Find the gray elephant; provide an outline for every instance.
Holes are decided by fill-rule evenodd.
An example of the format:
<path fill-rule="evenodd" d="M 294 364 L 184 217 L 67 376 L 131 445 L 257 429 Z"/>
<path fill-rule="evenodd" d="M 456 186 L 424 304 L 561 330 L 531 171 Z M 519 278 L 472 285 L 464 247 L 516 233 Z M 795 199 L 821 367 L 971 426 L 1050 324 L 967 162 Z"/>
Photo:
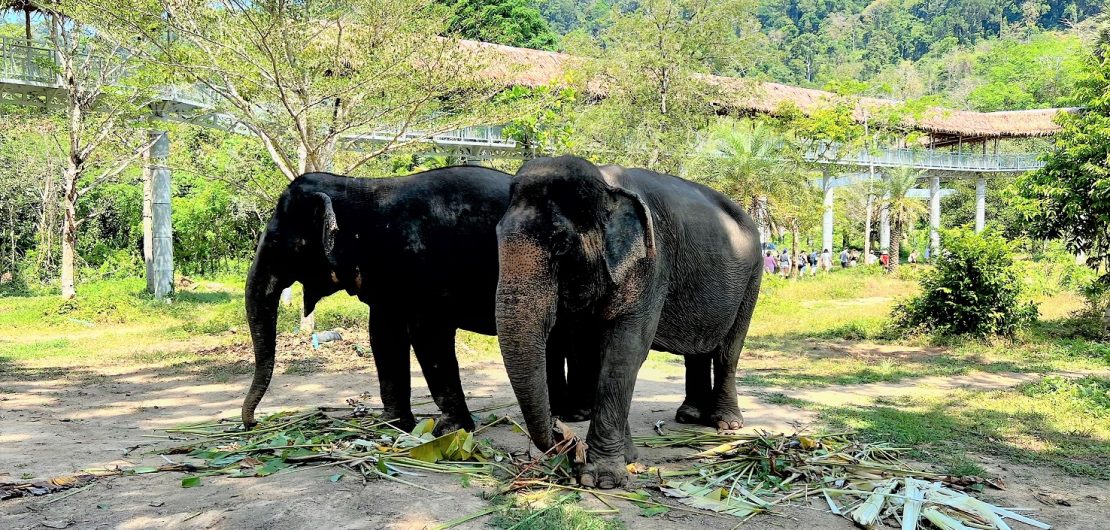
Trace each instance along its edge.
<path fill-rule="evenodd" d="M 762 269 L 758 231 L 752 219 L 727 197 L 709 188 L 670 175 L 615 166 L 598 167 L 580 158 L 566 156 L 528 161 L 513 179 L 509 208 L 497 226 L 499 273 L 496 301 L 498 335 L 506 368 L 533 442 L 543 451 L 555 444 L 543 362 L 553 329 L 572 323 L 579 328 L 584 351 L 598 352 L 598 371 L 587 462 L 578 472 L 582 485 L 613 489 L 628 479 L 624 464 L 634 456 L 628 418 L 637 373 L 651 348 L 686 356 L 686 398 L 675 416 L 678 421 L 734 429 L 743 426 L 736 393 L 735 371 L 758 295 Z"/>
<path fill-rule="evenodd" d="M 296 281 L 304 286 L 305 311 L 312 311 L 319 299 L 342 290 L 369 305 L 371 341 L 386 417 L 395 419 L 394 425 L 409 430 L 416 423 L 410 405 L 410 345 L 415 352 L 435 402 L 443 413 L 436 426 L 437 433 L 474 426 L 462 389 L 453 342 L 457 328 L 490 335 L 495 334 L 494 301 L 497 279 L 496 224 L 507 209 L 511 175 L 490 169 L 469 166 L 437 169 L 404 177 L 376 179 L 352 178 L 325 173 L 309 173 L 298 178 L 284 191 L 262 237 L 246 283 L 246 307 L 256 361 L 253 381 L 243 404 L 242 419 L 247 427 L 255 425 L 255 410 L 267 390 L 274 369 L 279 292 Z M 566 419 L 583 419 L 592 401 L 571 389 L 580 383 L 573 369 L 577 364 L 571 327 L 566 335 L 556 329 L 550 361 L 552 407 Z M 572 369 L 569 384 L 564 375 L 564 363 Z"/>

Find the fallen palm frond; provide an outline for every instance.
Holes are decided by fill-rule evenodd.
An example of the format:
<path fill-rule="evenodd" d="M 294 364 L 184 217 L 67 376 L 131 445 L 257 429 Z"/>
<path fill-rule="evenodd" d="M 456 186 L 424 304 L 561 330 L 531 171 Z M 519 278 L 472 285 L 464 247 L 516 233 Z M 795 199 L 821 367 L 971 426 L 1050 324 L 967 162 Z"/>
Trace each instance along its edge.
<path fill-rule="evenodd" d="M 904 530 L 916 530 L 924 519 L 937 528 L 966 528 L 1011 530 L 1004 519 L 1012 519 L 1043 529 L 1051 526 L 1009 510 L 997 507 L 969 495 L 966 491 L 977 491 L 988 485 L 1001 489 L 1001 484 L 976 477 L 958 477 L 921 471 L 906 464 L 899 456 L 908 450 L 885 444 L 866 444 L 847 433 L 792 435 L 751 434 L 729 435 L 689 430 L 679 430 L 661 435 L 634 438 L 636 442 L 647 447 L 689 447 L 701 450 L 689 456 L 699 462 L 685 469 L 664 471 L 651 468 L 643 475 L 651 477 L 653 472 L 661 492 L 687 505 L 745 519 L 790 501 L 815 496 L 824 500 L 832 513 L 846 517 L 862 528 L 878 528 L 887 523 Z"/>

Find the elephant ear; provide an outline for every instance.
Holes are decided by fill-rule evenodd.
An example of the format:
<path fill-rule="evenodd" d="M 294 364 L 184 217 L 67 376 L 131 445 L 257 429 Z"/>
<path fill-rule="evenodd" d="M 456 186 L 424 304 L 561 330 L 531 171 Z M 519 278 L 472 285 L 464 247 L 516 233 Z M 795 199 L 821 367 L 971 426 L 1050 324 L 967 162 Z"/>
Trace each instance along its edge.
<path fill-rule="evenodd" d="M 337 267 L 337 260 L 334 254 L 335 240 L 338 229 L 336 218 L 331 199 L 327 194 L 321 192 L 317 192 L 313 195 L 319 198 L 320 204 L 318 210 L 320 217 L 322 229 L 321 238 L 321 246 L 326 259 L 333 267 Z"/>
<path fill-rule="evenodd" d="M 651 212 L 645 202 L 638 194 L 622 188 L 616 187 L 609 189 L 613 204 L 604 231 L 604 256 L 610 279 L 617 285 L 622 284 L 638 260 L 644 258 L 654 258 L 656 253 L 654 227 Z"/>

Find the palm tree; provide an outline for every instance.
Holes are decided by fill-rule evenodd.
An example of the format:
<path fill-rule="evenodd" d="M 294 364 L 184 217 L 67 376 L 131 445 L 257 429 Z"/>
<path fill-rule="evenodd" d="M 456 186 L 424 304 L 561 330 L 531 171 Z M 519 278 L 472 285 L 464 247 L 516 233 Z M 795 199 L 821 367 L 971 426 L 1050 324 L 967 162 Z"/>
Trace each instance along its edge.
<path fill-rule="evenodd" d="M 0 0 L 0 10 L 7 11 L 21 11 L 24 13 L 25 31 L 25 37 L 28 42 L 32 39 L 32 14 L 39 11 L 32 0 Z"/>
<path fill-rule="evenodd" d="M 766 223 L 779 224 L 775 214 L 776 204 L 785 203 L 800 190 L 805 190 L 809 185 L 809 172 L 803 169 L 799 150 L 793 138 L 776 130 L 762 121 L 747 119 L 741 120 L 723 119 L 712 126 L 706 139 L 698 149 L 698 165 L 702 180 L 737 201 L 755 218 L 762 228 Z"/>
<path fill-rule="evenodd" d="M 910 168 L 897 168 L 890 171 L 883 185 L 883 190 L 887 196 L 885 204 L 889 211 L 891 230 L 888 271 L 892 271 L 899 263 L 901 240 L 906 229 L 913 225 L 927 211 L 925 203 L 919 199 L 908 196 L 909 192 L 916 186 L 917 181 L 925 176 L 924 172 Z"/>

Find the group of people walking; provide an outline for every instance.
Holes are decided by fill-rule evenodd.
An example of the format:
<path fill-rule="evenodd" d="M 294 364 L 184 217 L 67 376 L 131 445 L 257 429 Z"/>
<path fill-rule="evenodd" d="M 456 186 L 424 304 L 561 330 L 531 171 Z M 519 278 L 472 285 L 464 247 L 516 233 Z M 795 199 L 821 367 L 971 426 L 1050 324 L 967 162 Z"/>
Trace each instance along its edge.
<path fill-rule="evenodd" d="M 789 277 L 796 270 L 798 275 L 816 275 L 819 270 L 827 272 L 832 270 L 832 255 L 828 248 L 818 253 L 815 249 L 808 253 L 804 251 L 792 255 L 785 248 L 778 254 L 772 249 L 766 251 L 764 259 L 765 272 L 772 274 L 780 274 L 784 277 Z"/>
<path fill-rule="evenodd" d="M 816 275 L 818 271 L 830 272 L 833 267 L 832 255 L 828 248 L 818 252 L 814 250 L 810 252 L 802 251 L 793 255 L 786 249 L 776 252 L 773 246 L 765 251 L 764 262 L 765 272 L 769 274 L 778 274 L 788 278 L 796 272 L 798 276 L 811 275 Z M 885 250 L 881 254 L 866 256 L 856 249 L 844 248 L 838 255 L 841 268 L 849 268 L 856 267 L 863 259 L 867 265 L 879 263 L 885 268 L 889 266 L 890 256 Z M 908 258 L 909 263 L 917 263 L 917 250 L 911 252 Z"/>

